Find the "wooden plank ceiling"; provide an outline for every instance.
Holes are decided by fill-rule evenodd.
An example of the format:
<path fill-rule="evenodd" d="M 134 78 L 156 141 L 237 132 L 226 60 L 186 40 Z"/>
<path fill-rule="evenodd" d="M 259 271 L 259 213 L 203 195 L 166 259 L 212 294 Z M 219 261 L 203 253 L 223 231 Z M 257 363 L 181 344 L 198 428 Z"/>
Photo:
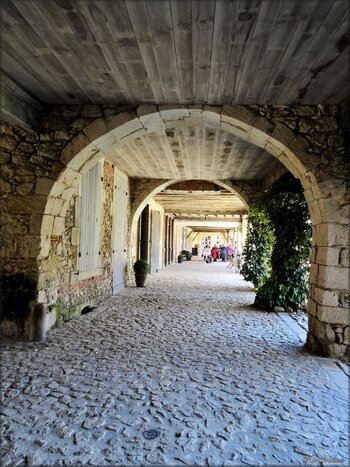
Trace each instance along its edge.
<path fill-rule="evenodd" d="M 349 94 L 349 0 L 112 0 L 1 0 L 1 66 L 3 71 L 21 87 L 43 103 L 139 103 L 175 104 L 196 103 L 219 104 L 311 104 L 340 102 Z"/>
<path fill-rule="evenodd" d="M 215 221 L 228 222 L 239 222 L 240 215 L 248 213 L 246 207 L 237 195 L 222 187 L 209 181 L 188 180 L 183 182 L 179 182 L 170 186 L 154 197 L 155 201 L 163 206 L 166 213 L 172 213 L 176 219 Z"/>
<path fill-rule="evenodd" d="M 125 173 L 131 177 L 167 179 L 218 179 L 255 180 L 260 179 L 281 166 L 279 161 L 262 149 L 233 135 L 218 129 L 198 127 L 175 127 L 148 134 L 137 139 L 128 144 L 117 147 L 108 158 Z"/>
<path fill-rule="evenodd" d="M 166 213 L 172 213 L 177 217 L 196 217 L 200 216 L 205 218 L 209 215 L 211 219 L 218 219 L 217 215 L 220 215 L 220 219 L 224 216 L 232 216 L 236 214 L 245 214 L 247 210 L 243 203 L 236 195 L 225 190 L 219 191 L 189 191 L 183 190 L 179 191 L 171 190 L 166 190 L 154 197 L 155 201 L 162 205 Z"/>
<path fill-rule="evenodd" d="M 349 93 L 349 0 L 1 0 L 1 70 L 9 80 L 31 95 L 40 105 L 61 104 L 209 104 L 213 105 L 236 104 L 340 104 Z M 219 130 L 186 127 L 166 129 L 140 138 L 115 150 L 109 157 L 128 176 L 164 179 L 216 179 L 259 180 L 279 167 L 279 163 L 264 151 Z M 196 216 L 241 211 L 245 208 L 234 194 L 219 192 L 192 194 L 185 190 L 181 193 L 163 193 L 157 198 L 168 211 Z"/>

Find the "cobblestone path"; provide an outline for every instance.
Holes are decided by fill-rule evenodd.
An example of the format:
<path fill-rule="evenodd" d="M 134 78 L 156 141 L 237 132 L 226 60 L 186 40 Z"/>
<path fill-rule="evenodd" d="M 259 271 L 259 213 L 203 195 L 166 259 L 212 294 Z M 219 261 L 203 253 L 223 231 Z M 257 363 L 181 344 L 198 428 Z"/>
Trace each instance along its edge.
<path fill-rule="evenodd" d="M 208 264 L 191 261 L 173 265 L 160 273 L 149 277 L 146 289 L 128 288 L 89 314 L 78 317 L 58 328 L 49 330 L 46 343 L 8 343 L 2 345 L 1 437 L 2 466 L 22 465 L 195 465 L 348 465 L 348 394 L 334 380 L 321 364 L 334 362 L 303 353 L 300 340 L 277 314 L 255 310 L 248 305 L 254 301 L 251 287 L 222 263 Z"/>

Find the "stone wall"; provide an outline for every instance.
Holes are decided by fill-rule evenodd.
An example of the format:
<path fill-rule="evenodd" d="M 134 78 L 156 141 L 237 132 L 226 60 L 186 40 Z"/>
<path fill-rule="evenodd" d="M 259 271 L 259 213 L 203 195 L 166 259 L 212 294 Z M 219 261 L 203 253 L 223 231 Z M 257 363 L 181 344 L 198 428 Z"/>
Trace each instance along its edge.
<path fill-rule="evenodd" d="M 51 247 L 49 255 L 40 261 L 39 268 L 40 272 L 38 288 L 39 292 L 38 301 L 48 305 L 48 310 L 55 313 L 57 323 L 68 320 L 80 313 L 83 308 L 96 305 L 112 294 L 112 272 L 111 268 L 112 234 L 112 213 L 114 170 L 111 164 L 104 160 L 103 169 L 103 196 L 100 251 L 101 259 L 101 273 L 85 279 L 79 278 L 79 266 L 78 262 L 80 226 L 79 218 L 80 214 L 80 199 L 77 193 L 71 198 L 64 222 L 65 228 L 61 236 L 52 236 L 51 241 Z"/>
<path fill-rule="evenodd" d="M 84 306 L 95 304 L 111 294 L 111 242 L 112 220 L 113 168 L 110 163 L 104 162 L 104 195 L 101 240 L 101 264 L 104 275 L 83 280 L 77 280 L 77 270 L 79 235 L 79 229 L 77 225 L 77 186 L 69 202 L 69 206 L 65 214 L 62 231 L 58 234 L 53 234 L 51 226 L 42 222 L 47 200 L 47 194 L 63 167 L 58 160 L 60 149 L 69 136 L 69 130 L 52 130 L 48 133 L 44 123 L 45 130 L 37 135 L 2 122 L 0 129 L 0 149 L 1 225 L 1 302 L 0 331 L 2 335 L 28 336 L 29 302 L 36 299 L 47 305 L 48 312 L 55 312 L 58 323 L 70 318 L 81 311 Z M 50 249 L 47 255 L 40 253 L 40 242 L 43 235 L 47 235 L 47 230 L 50 234 Z M 62 201 L 55 206 L 58 214 L 63 203 Z"/>
<path fill-rule="evenodd" d="M 29 303 L 36 297 L 38 272 L 37 267 L 37 259 L 39 252 L 40 239 L 35 225 L 37 213 L 42 212 L 45 204 L 45 199 L 40 197 L 30 206 L 27 199 L 34 194 L 36 178 L 44 172 L 45 168 L 37 165 L 34 161 L 38 142 L 38 138 L 35 134 L 12 126 L 5 123 L 0 123 L 0 189 L 1 197 L 0 201 L 1 241 L 1 286 L 0 329 L 3 335 L 25 334 Z"/>

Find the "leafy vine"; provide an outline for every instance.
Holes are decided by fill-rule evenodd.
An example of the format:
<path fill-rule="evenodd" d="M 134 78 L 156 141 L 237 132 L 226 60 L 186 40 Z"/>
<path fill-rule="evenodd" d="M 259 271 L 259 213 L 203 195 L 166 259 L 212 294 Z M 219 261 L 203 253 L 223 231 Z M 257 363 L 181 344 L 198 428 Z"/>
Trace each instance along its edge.
<path fill-rule="evenodd" d="M 306 201 L 303 195 L 300 182 L 288 174 L 275 183 L 270 189 L 259 195 L 253 204 L 248 220 L 248 231 L 246 243 L 243 253 L 244 265 L 242 272 L 245 279 L 253 282 L 256 289 L 255 305 L 271 309 L 276 305 L 289 309 L 295 310 L 303 306 L 308 291 L 309 265 L 311 253 L 311 225 Z"/>

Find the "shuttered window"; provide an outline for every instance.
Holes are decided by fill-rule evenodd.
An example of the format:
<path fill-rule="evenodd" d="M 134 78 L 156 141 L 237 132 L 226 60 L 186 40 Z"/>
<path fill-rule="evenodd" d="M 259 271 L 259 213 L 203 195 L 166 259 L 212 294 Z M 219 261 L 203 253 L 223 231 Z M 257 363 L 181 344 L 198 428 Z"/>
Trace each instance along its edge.
<path fill-rule="evenodd" d="M 102 163 L 100 162 L 93 167 L 82 177 L 81 188 L 81 220 L 80 225 L 79 272 L 87 271 L 96 269 L 100 267 L 100 234 L 102 194 Z"/>

